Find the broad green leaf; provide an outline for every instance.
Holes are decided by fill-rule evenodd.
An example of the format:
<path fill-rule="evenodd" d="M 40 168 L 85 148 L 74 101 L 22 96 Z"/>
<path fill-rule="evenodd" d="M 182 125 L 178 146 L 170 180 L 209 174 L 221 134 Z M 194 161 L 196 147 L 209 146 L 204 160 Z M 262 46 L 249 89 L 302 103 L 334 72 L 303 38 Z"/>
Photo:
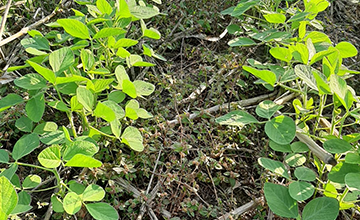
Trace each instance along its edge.
<path fill-rule="evenodd" d="M 72 215 L 78 212 L 81 208 L 82 203 L 81 201 L 81 197 L 75 193 L 73 192 L 69 192 L 65 197 L 63 201 L 63 207 L 66 212 L 71 215 Z"/>
<path fill-rule="evenodd" d="M 106 38 L 112 36 L 116 36 L 126 33 L 126 31 L 120 28 L 104 28 L 100 30 L 92 37 L 95 39 L 102 38 Z"/>
<path fill-rule="evenodd" d="M 121 91 L 113 91 L 109 94 L 108 95 L 108 100 L 114 101 L 116 103 L 120 103 L 124 100 L 126 96 L 125 93 L 124 93 Z"/>
<path fill-rule="evenodd" d="M 90 36 L 89 31 L 86 25 L 79 21 L 74 19 L 59 19 L 58 18 L 57 23 L 61 25 L 67 33 L 74 37 L 82 39 L 90 39 Z"/>
<path fill-rule="evenodd" d="M 46 87 L 46 80 L 41 76 L 37 74 L 27 74 L 23 76 L 14 80 L 15 85 L 24 89 L 31 90 L 35 90 L 42 89 Z"/>
<path fill-rule="evenodd" d="M 278 13 L 272 13 L 268 14 L 265 14 L 264 17 L 269 23 L 285 23 L 286 17 L 284 14 Z"/>
<path fill-rule="evenodd" d="M 263 32 L 252 35 L 251 37 L 254 39 L 265 42 L 274 41 L 282 41 L 291 37 L 292 37 L 292 34 L 288 32 L 281 32 L 277 29 L 271 29 Z"/>
<path fill-rule="evenodd" d="M 349 173 L 345 175 L 345 183 L 348 188 L 353 191 L 356 190 L 360 190 L 360 180 L 359 182 L 360 177 L 360 173 Z"/>
<path fill-rule="evenodd" d="M 297 11 L 294 16 L 293 16 L 285 22 L 288 22 L 286 23 L 297 21 L 302 21 L 306 20 L 304 18 L 310 13 L 306 12 L 303 12 Z"/>
<path fill-rule="evenodd" d="M 64 102 L 60 101 L 52 101 L 48 103 L 48 105 L 60 111 L 66 112 L 70 112 L 70 110 Z"/>
<path fill-rule="evenodd" d="M 298 142 L 294 142 L 289 146 L 291 146 L 291 150 L 295 153 L 304 153 L 309 151 L 309 149 L 307 145 L 306 144 L 299 141 Z"/>
<path fill-rule="evenodd" d="M 125 49 L 121 47 L 119 47 L 116 53 L 116 55 L 124 59 L 128 57 L 130 57 L 131 54 Z"/>
<path fill-rule="evenodd" d="M 311 67 L 306 65 L 298 64 L 297 66 L 296 64 L 294 71 L 295 69 L 295 74 L 302 80 L 311 88 L 315 90 L 318 90 L 317 86 L 316 81 L 311 71 Z"/>
<path fill-rule="evenodd" d="M 30 153 L 40 145 L 39 137 L 35 134 L 33 133 L 31 134 L 25 135 L 23 136 L 16 142 L 12 152 L 12 156 L 16 161 Z"/>
<path fill-rule="evenodd" d="M 83 108 L 82 103 L 81 105 L 78 101 L 77 96 L 73 96 L 70 101 L 71 111 L 81 110 Z"/>
<path fill-rule="evenodd" d="M 337 166 L 332 167 L 332 168 L 328 176 L 328 179 L 333 182 L 343 184 L 345 183 L 345 176 L 349 173 L 360 173 L 360 166 L 356 164 L 350 164 L 342 162 L 341 162 L 336 165 Z"/>
<path fill-rule="evenodd" d="M 18 193 L 18 202 L 16 206 L 11 213 L 12 214 L 18 214 L 23 213 L 28 211 L 33 207 L 31 206 L 30 205 L 31 201 L 31 197 L 26 191 L 22 191 Z"/>
<path fill-rule="evenodd" d="M 42 66 L 34 62 L 28 60 L 27 63 L 29 63 L 34 69 L 34 70 L 42 76 L 41 79 L 45 85 L 44 85 L 38 89 L 44 88 L 46 86 L 46 82 L 42 77 L 43 77 L 47 80 L 48 81 L 53 84 L 55 83 L 55 76 L 54 72 L 49 69 Z M 24 76 L 20 78 L 22 78 L 28 75 L 37 75 L 35 74 L 28 74 Z M 34 82 L 29 83 L 31 84 L 37 84 L 36 81 Z M 21 87 L 27 89 L 29 88 Z M 18 86 L 22 87 L 19 85 L 18 85 Z"/>
<path fill-rule="evenodd" d="M 339 203 L 337 199 L 325 197 L 320 197 L 312 200 L 305 206 L 303 211 L 302 214 L 302 219 L 305 220 L 315 220 L 313 219 L 320 220 L 336 220 L 339 213 Z"/>
<path fill-rule="evenodd" d="M 160 14 L 159 11 L 153 8 L 144 6 L 136 6 L 134 7 L 129 7 L 131 14 L 137 18 L 142 19 L 148 19 L 157 15 Z"/>
<path fill-rule="evenodd" d="M 70 180 L 68 183 L 68 185 L 71 191 L 76 193 L 76 194 L 80 195 L 84 192 L 85 188 L 84 184 L 82 183 L 77 182 L 74 180 Z"/>
<path fill-rule="evenodd" d="M 18 201 L 18 197 L 14 188 L 14 187 L 6 177 L 2 176 L 0 178 L 0 219 L 5 220 L 7 219 L 9 215 L 14 209 L 15 208 Z"/>
<path fill-rule="evenodd" d="M 30 54 L 33 55 L 37 56 L 40 55 L 46 55 L 47 53 L 36 49 L 31 47 L 27 48 L 26 47 L 25 51 Z"/>
<path fill-rule="evenodd" d="M 44 94 L 42 93 L 43 94 L 39 94 L 31 98 L 27 103 L 25 107 L 26 112 L 29 119 L 30 119 L 34 122 L 39 122 L 41 119 L 44 113 L 45 109 L 45 103 Z"/>
<path fill-rule="evenodd" d="M 33 127 L 33 122 L 27 117 L 24 116 L 20 117 L 20 118 L 16 120 L 15 125 L 19 130 L 26 132 L 31 132 Z"/>
<path fill-rule="evenodd" d="M 284 186 L 279 185 L 267 182 L 264 186 L 264 192 L 266 200 L 271 210 L 277 215 L 288 218 L 296 218 L 298 215 L 298 206 L 296 200 L 293 199 L 290 195 L 287 188 Z"/>
<path fill-rule="evenodd" d="M 303 201 L 309 198 L 313 195 L 315 190 L 313 185 L 309 183 L 301 181 L 294 181 L 296 182 L 292 182 L 289 186 L 289 193 L 292 198 L 298 201 Z"/>
<path fill-rule="evenodd" d="M 243 69 L 248 72 L 249 72 L 259 78 L 270 84 L 272 86 L 274 86 L 276 82 L 277 79 L 276 74 L 268 70 L 260 70 L 247 66 L 243 66 Z"/>
<path fill-rule="evenodd" d="M 283 107 L 283 106 L 275 104 L 273 101 L 269 100 L 264 100 L 266 101 L 263 101 L 257 105 L 256 110 L 255 110 L 257 115 L 263 118 L 269 119 L 279 110 Z"/>
<path fill-rule="evenodd" d="M 314 77 L 316 81 L 317 87 L 320 95 L 321 94 L 331 94 L 331 90 L 328 82 L 325 75 L 322 73 L 318 71 L 312 71 Z"/>
<path fill-rule="evenodd" d="M 84 71 L 92 69 L 95 63 L 95 58 L 92 52 L 88 49 L 82 49 L 80 53 L 80 55 L 81 61 L 83 65 L 83 69 Z"/>
<path fill-rule="evenodd" d="M 223 125 L 230 125 L 242 127 L 246 125 L 246 124 L 257 123 L 258 123 L 258 120 L 250 114 L 244 111 L 238 110 L 237 110 L 229 113 L 216 119 L 215 121 L 220 124 Z"/>
<path fill-rule="evenodd" d="M 278 47 L 273 47 L 275 48 L 271 48 L 270 51 L 269 51 L 272 56 L 277 59 L 280 60 L 287 62 L 290 62 L 292 58 L 292 54 L 290 50 L 286 48 Z"/>
<path fill-rule="evenodd" d="M 106 89 L 108 89 L 110 84 L 115 80 L 113 79 L 96 79 L 92 80 L 92 82 L 94 86 L 95 93 L 97 93 L 101 92 Z"/>
<path fill-rule="evenodd" d="M 270 148 L 276 151 L 281 152 L 292 152 L 290 145 L 291 144 L 282 145 L 278 144 L 275 142 L 271 140 L 270 140 L 269 144 Z"/>
<path fill-rule="evenodd" d="M 306 167 L 297 167 L 294 172 L 295 177 L 299 180 L 310 181 L 314 181 L 316 179 L 316 175 L 314 171 Z"/>
<path fill-rule="evenodd" d="M 81 76 L 75 75 L 71 76 L 63 77 L 57 77 L 56 79 L 56 83 L 57 85 L 62 84 L 73 82 L 89 81 L 87 80 L 90 80 L 86 78 Z"/>
<path fill-rule="evenodd" d="M 40 184 L 41 182 L 41 177 L 37 175 L 36 175 L 31 174 L 27 176 L 24 181 L 22 185 L 24 189 L 27 189 L 34 188 Z"/>
<path fill-rule="evenodd" d="M 143 151 L 144 148 L 143 143 L 143 139 L 141 134 L 137 128 L 130 126 L 124 130 L 124 131 L 121 137 L 122 138 L 122 142 L 129 146 L 132 149 L 136 151 Z"/>
<path fill-rule="evenodd" d="M 51 198 L 51 203 L 52 207 L 55 212 L 60 212 L 60 213 L 64 212 L 64 210 L 62 202 L 57 196 L 53 195 Z"/>
<path fill-rule="evenodd" d="M 93 74 L 103 75 L 110 74 L 110 71 L 108 69 L 104 68 L 95 68 L 97 69 L 93 69 L 89 71 L 88 72 L 88 73 Z"/>
<path fill-rule="evenodd" d="M 90 184 L 92 185 L 87 186 L 83 193 L 83 197 L 82 195 L 83 201 L 99 201 L 103 199 L 105 195 L 105 192 L 103 188 L 102 187 L 95 184 Z"/>
<path fill-rule="evenodd" d="M 50 47 L 49 42 L 45 37 L 37 35 L 32 38 L 26 38 L 21 40 L 21 44 L 25 49 L 30 48 L 34 48 L 41 51 L 42 50 L 50 51 Z"/>
<path fill-rule="evenodd" d="M 340 54 L 341 57 L 344 58 L 353 57 L 357 55 L 358 53 L 358 52 L 355 46 L 348 42 L 340 42 L 334 47 L 339 50 Z"/>
<path fill-rule="evenodd" d="M 123 80 L 129 80 L 130 82 L 130 79 L 124 67 L 125 66 L 119 65 L 118 65 L 115 70 L 115 76 L 118 82 L 117 89 L 121 89 L 120 90 L 123 88 L 122 85 L 123 84 Z"/>
<path fill-rule="evenodd" d="M 239 17 L 241 15 L 245 12 L 252 7 L 256 5 L 261 1 L 259 0 L 248 0 L 246 1 L 242 1 L 238 4 L 236 6 L 233 10 L 231 14 L 231 16 L 235 17 Z"/>
<path fill-rule="evenodd" d="M 137 62 L 134 63 L 130 65 L 132 66 L 139 67 L 146 67 L 155 66 L 155 64 L 147 62 L 141 61 Z M 130 57 L 128 58 L 131 58 L 131 54 Z"/>
<path fill-rule="evenodd" d="M 122 38 L 116 42 L 114 46 L 114 48 L 127 47 L 133 46 L 139 43 L 137 42 L 139 41 L 135 40 L 126 38 Z"/>
<path fill-rule="evenodd" d="M 94 102 L 94 96 L 92 92 L 83 87 L 78 87 L 76 91 L 76 94 L 78 102 L 83 105 L 85 109 L 91 112 L 93 108 L 95 103 Z"/>
<path fill-rule="evenodd" d="M 38 125 L 34 128 L 33 133 L 41 135 L 54 131 L 56 131 L 58 128 L 57 124 L 54 122 L 50 122 L 51 121 L 47 122 L 44 122 Z"/>
<path fill-rule="evenodd" d="M 330 76 L 330 88 L 331 90 L 336 96 L 340 101 L 343 106 L 348 110 L 350 109 L 353 103 L 354 99 L 352 95 L 347 86 L 346 81 L 339 76 L 334 74 Z"/>
<path fill-rule="evenodd" d="M 41 151 L 39 155 L 38 154 L 38 159 L 41 165 L 47 168 L 54 168 L 58 167 L 61 163 L 61 159 L 60 146 L 56 145 L 52 145 L 51 147 L 48 147 Z"/>
<path fill-rule="evenodd" d="M 63 154 L 63 160 L 67 161 L 69 160 L 76 155 L 79 154 L 85 155 L 90 157 L 97 153 L 99 149 L 94 143 L 87 141 L 75 141 L 67 145 L 67 146 Z"/>
<path fill-rule="evenodd" d="M 9 161 L 9 154 L 6 150 L 2 149 L 0 149 L 0 163 L 8 163 Z"/>
<path fill-rule="evenodd" d="M 103 104 L 110 108 L 115 114 L 116 119 L 121 119 L 125 117 L 125 113 L 124 109 L 115 102 L 110 100 L 106 101 L 104 101 Z"/>
<path fill-rule="evenodd" d="M 266 122 L 265 127 L 265 132 L 270 139 L 275 142 L 282 145 L 288 144 L 293 140 L 295 136 L 296 128 L 294 121 L 289 117 L 281 115 L 274 118 L 270 121 Z"/>
<path fill-rule="evenodd" d="M 325 42 L 332 44 L 331 40 L 329 38 L 325 33 L 316 31 L 311 31 L 313 32 L 309 32 L 307 36 L 304 39 L 305 43 L 309 38 L 311 39 L 313 44 Z"/>
<path fill-rule="evenodd" d="M 48 132 L 41 136 L 40 141 L 45 144 L 48 145 L 57 144 L 61 144 L 65 143 L 65 136 L 63 131 L 61 130 L 55 130 L 57 131 Z"/>
<path fill-rule="evenodd" d="M 135 98 L 137 97 L 137 93 L 135 85 L 129 80 L 125 79 L 123 80 L 122 81 L 122 91 L 126 94 L 130 96 L 131 98 Z"/>
<path fill-rule="evenodd" d="M 246 37 L 239 37 L 234 39 L 233 39 L 228 42 L 228 44 L 230 47 L 243 46 L 249 46 L 256 45 L 257 43 L 251 39 Z"/>
<path fill-rule="evenodd" d="M 290 179 L 288 172 L 283 163 L 281 163 L 281 162 L 266 158 L 259 158 L 258 161 L 259 164 L 266 169 L 267 169 L 275 173 L 288 179 Z"/>
<path fill-rule="evenodd" d="M 145 37 L 147 37 L 153 39 L 159 40 L 161 37 L 161 33 L 157 30 L 153 28 L 148 29 L 144 30 L 143 35 Z"/>
<path fill-rule="evenodd" d="M 102 118 L 107 121 L 110 122 L 114 120 L 116 118 L 115 115 L 114 111 L 111 108 L 104 104 L 100 102 L 99 101 L 94 111 L 94 116 Z"/>
<path fill-rule="evenodd" d="M 360 164 L 360 155 L 357 153 L 347 153 L 345 157 L 345 162 L 349 164 Z"/>
<path fill-rule="evenodd" d="M 285 159 L 285 161 L 289 166 L 293 167 L 300 166 L 306 162 L 306 157 L 300 154 L 297 154 L 293 153 L 288 155 L 287 155 Z"/>
<path fill-rule="evenodd" d="M 113 120 L 111 123 L 110 121 L 110 126 L 111 130 L 115 137 L 119 139 L 120 138 L 121 130 L 121 126 L 122 128 L 121 124 L 118 119 Z"/>
<path fill-rule="evenodd" d="M 111 206 L 109 204 L 105 203 L 87 203 L 89 204 L 85 204 L 85 206 L 88 211 L 93 218 L 99 220 L 118 220 L 119 218 L 118 212 Z"/>
<path fill-rule="evenodd" d="M 132 17 L 132 16 L 127 3 L 125 0 L 120 0 L 119 3 L 119 11 L 118 13 L 120 14 L 118 14 L 120 18 L 127 18 Z"/>
<path fill-rule="evenodd" d="M 290 46 L 290 49 L 293 51 L 292 54 L 294 58 L 295 59 L 304 64 L 307 64 L 309 59 L 309 52 L 307 48 L 304 44 L 300 43 L 298 43 L 294 46 Z"/>
<path fill-rule="evenodd" d="M 153 115 L 144 109 L 142 108 L 140 108 L 136 110 L 136 113 L 138 117 L 145 119 L 152 118 L 153 116 Z"/>
<path fill-rule="evenodd" d="M 324 149 L 330 153 L 334 153 L 339 154 L 344 153 L 351 150 L 352 148 L 352 146 L 346 141 L 341 139 L 337 139 L 337 138 L 335 139 L 331 139 L 324 142 L 323 145 Z"/>
<path fill-rule="evenodd" d="M 19 95 L 12 93 L 11 93 L 6 96 L 0 99 L 0 112 L 5 110 L 15 105 L 23 102 L 23 100 Z"/>
<path fill-rule="evenodd" d="M 102 165 L 101 161 L 95 159 L 89 156 L 81 154 L 77 154 L 71 158 L 65 165 L 65 166 L 74 167 L 87 167 L 91 168 L 98 167 L 102 166 Z"/>
<path fill-rule="evenodd" d="M 317 52 L 319 53 L 314 54 L 314 55 L 311 59 L 309 65 L 311 65 L 320 60 L 324 57 L 329 55 L 335 52 L 334 49 L 330 49 L 330 47 L 328 50 Z"/>
<path fill-rule="evenodd" d="M 153 84 L 145 82 L 146 81 L 136 80 L 134 82 L 133 80 L 133 85 L 134 85 L 136 90 L 136 94 L 139 96 L 148 96 L 154 92 L 155 88 L 155 86 Z"/>
<path fill-rule="evenodd" d="M 113 9 L 109 3 L 105 0 L 97 0 L 96 3 L 96 5 L 100 12 L 104 13 L 102 14 L 106 14 L 110 15 L 111 14 Z"/>
<path fill-rule="evenodd" d="M 324 190 L 324 195 L 327 197 L 333 198 L 337 198 L 338 193 L 337 192 L 336 187 L 332 184 L 330 183 L 332 182 L 329 182 L 325 185 Z"/>
<path fill-rule="evenodd" d="M 16 163 L 12 163 L 9 167 L 9 168 L 4 170 L 0 173 L 0 177 L 3 176 L 7 178 L 7 179 L 12 181 L 14 177 L 14 176 L 18 176 L 16 175 L 15 174 L 16 170 L 17 172 L 18 166 Z"/>
<path fill-rule="evenodd" d="M 72 51 L 69 47 L 64 47 L 62 48 L 61 48 L 52 52 L 49 56 L 49 62 L 53 70 L 56 74 L 58 76 L 64 71 L 74 64 L 75 60 L 74 59 L 74 55 Z"/>

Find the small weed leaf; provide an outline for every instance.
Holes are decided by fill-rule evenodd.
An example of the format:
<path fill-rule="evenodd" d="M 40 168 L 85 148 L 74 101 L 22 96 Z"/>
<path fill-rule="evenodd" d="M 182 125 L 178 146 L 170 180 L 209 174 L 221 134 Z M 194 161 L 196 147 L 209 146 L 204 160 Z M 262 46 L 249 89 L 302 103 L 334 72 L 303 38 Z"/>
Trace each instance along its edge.
<path fill-rule="evenodd" d="M 357 56 L 358 52 L 355 46 L 348 42 L 340 42 L 334 47 L 339 50 L 341 58 L 345 58 Z"/>
<path fill-rule="evenodd" d="M 43 93 L 39 93 L 30 99 L 27 103 L 25 107 L 26 112 L 29 119 L 30 119 L 34 122 L 39 122 L 41 119 L 44 113 L 45 109 L 45 102 L 44 95 Z"/>
<path fill-rule="evenodd" d="M 42 151 L 40 153 L 38 156 L 38 159 L 41 165 L 47 168 L 54 168 L 58 167 L 61 163 L 61 159 L 60 146 L 56 145 L 53 145 L 53 146 L 46 148 Z"/>
<path fill-rule="evenodd" d="M 349 173 L 345 175 L 345 183 L 348 188 L 352 191 L 360 190 L 360 173 Z"/>
<path fill-rule="evenodd" d="M 63 159 L 66 161 L 68 161 L 73 157 L 78 154 L 80 154 L 85 155 L 90 157 L 97 153 L 99 149 L 94 143 L 87 141 L 75 141 L 67 145 L 67 146 L 63 154 Z"/>
<path fill-rule="evenodd" d="M 0 112 L 1 112 L 15 105 L 23 102 L 23 100 L 19 95 L 11 93 L 4 97 L 5 98 L 0 99 Z"/>
<path fill-rule="evenodd" d="M 23 76 L 14 80 L 15 85 L 22 88 L 29 90 L 38 90 L 47 87 L 47 81 L 41 76 L 37 74 L 27 74 Z"/>
<path fill-rule="evenodd" d="M 31 132 L 33 127 L 33 123 L 28 117 L 22 116 L 20 118 L 16 120 L 15 126 L 20 130 L 26 132 Z"/>
<path fill-rule="evenodd" d="M 344 153 L 352 149 L 352 147 L 347 141 L 340 139 L 332 139 L 325 141 L 323 145 L 324 149 L 330 153 L 334 153 L 339 154 Z"/>
<path fill-rule="evenodd" d="M 345 184 L 345 176 L 349 173 L 360 173 L 360 168 L 359 166 L 355 164 L 351 164 L 340 162 L 335 166 L 333 167 L 328 176 L 328 179 L 333 182 L 343 184 Z"/>
<path fill-rule="evenodd" d="M 243 69 L 248 72 L 270 84 L 272 86 L 274 86 L 276 82 L 277 79 L 276 74 L 271 71 L 267 70 L 258 70 L 254 68 L 247 66 L 243 66 Z"/>
<path fill-rule="evenodd" d="M 258 161 L 259 164 L 266 169 L 267 169 L 275 173 L 288 179 L 290 179 L 290 177 L 287 170 L 284 165 L 284 164 L 278 161 L 273 160 L 266 158 L 259 158 Z"/>
<path fill-rule="evenodd" d="M 270 14 L 265 14 L 264 17 L 269 23 L 284 23 L 286 20 L 286 16 L 284 14 L 278 13 L 268 13 Z"/>
<path fill-rule="evenodd" d="M 25 135 L 20 138 L 15 144 L 15 145 L 13 149 L 12 156 L 16 161 L 23 157 L 27 155 L 37 148 L 40 144 L 39 138 L 37 134 L 32 133 L 32 134 Z"/>
<path fill-rule="evenodd" d="M 51 198 L 51 203 L 52 207 L 55 212 L 60 212 L 60 213 L 64 212 L 64 210 L 62 202 L 57 196 L 53 195 Z"/>
<path fill-rule="evenodd" d="M 78 212 L 81 208 L 82 203 L 81 202 L 81 197 L 74 192 L 69 192 L 65 197 L 63 201 L 63 207 L 64 209 L 67 213 L 72 215 Z"/>
<path fill-rule="evenodd" d="M 283 106 L 275 104 L 274 102 L 269 100 L 265 100 L 257 105 L 256 110 L 255 110 L 257 115 L 263 118 L 269 119 L 279 110 L 283 107 Z"/>
<path fill-rule="evenodd" d="M 271 210 L 276 214 L 282 217 L 291 218 L 296 218 L 298 215 L 298 205 L 296 201 L 290 195 L 287 188 L 284 186 L 279 185 L 267 182 L 264 186 L 264 192 L 266 200 Z"/>
<path fill-rule="evenodd" d="M 311 220 L 315 219 L 320 220 L 334 220 L 337 218 L 339 211 L 339 203 L 336 199 L 332 198 L 325 197 L 321 197 L 312 200 L 306 205 L 303 211 L 302 215 L 302 219 L 305 220 Z"/>
<path fill-rule="evenodd" d="M 257 43 L 251 39 L 246 37 L 238 37 L 240 38 L 236 38 L 229 41 L 228 44 L 230 47 L 243 46 L 247 46 L 256 45 Z"/>
<path fill-rule="evenodd" d="M 4 170 L 0 173 L 0 177 L 3 176 L 7 178 L 8 180 L 12 180 L 13 177 L 18 175 L 14 175 L 18 168 L 18 165 L 16 163 L 12 163 L 14 164 L 11 164 L 9 168 Z M 20 183 L 19 184 L 20 186 Z"/>
<path fill-rule="evenodd" d="M 261 1 L 259 0 L 246 0 L 248 1 L 243 1 L 238 4 L 233 10 L 231 13 L 231 16 L 236 17 L 240 16 L 241 15 L 252 7 L 256 5 Z"/>
<path fill-rule="evenodd" d="M 18 201 L 18 197 L 15 190 L 13 186 L 7 178 L 1 175 L 0 180 L 0 219 L 5 220 L 14 209 L 15 208 Z"/>
<path fill-rule="evenodd" d="M 61 25 L 67 33 L 76 38 L 85 39 L 90 39 L 90 36 L 88 28 L 87 29 L 86 25 L 79 21 L 74 19 L 59 19 L 58 18 L 57 23 Z"/>
<path fill-rule="evenodd" d="M 313 185 L 309 183 L 300 181 L 294 181 L 296 182 L 292 182 L 289 186 L 289 193 L 292 198 L 298 201 L 303 201 L 311 197 L 313 194 L 315 190 Z"/>
<path fill-rule="evenodd" d="M 281 115 L 274 118 L 270 121 L 266 122 L 265 127 L 265 132 L 270 139 L 275 142 L 281 145 L 285 145 L 290 143 L 294 138 L 295 137 L 296 129 L 295 122 L 289 117 Z"/>
<path fill-rule="evenodd" d="M 291 146 L 291 150 L 295 153 L 304 153 L 309 151 L 309 149 L 307 145 L 306 144 L 299 141 L 298 142 L 294 142 L 289 146 Z"/>
<path fill-rule="evenodd" d="M 306 157 L 300 154 L 297 154 L 293 153 L 288 155 L 287 155 L 285 159 L 285 161 L 289 166 L 293 167 L 300 166 L 306 162 Z"/>
<path fill-rule="evenodd" d="M 258 123 L 258 120 L 254 117 L 245 111 L 237 110 L 229 113 L 216 119 L 215 121 L 221 125 L 229 125 L 242 127 L 246 125 L 246 124 L 257 123 Z"/>
<path fill-rule="evenodd" d="M 278 144 L 275 142 L 271 140 L 270 139 L 269 144 L 270 148 L 276 151 L 281 152 L 287 153 L 292 152 L 290 145 L 291 144 L 282 145 Z"/>
<path fill-rule="evenodd" d="M 306 167 L 297 167 L 294 172 L 295 177 L 299 180 L 308 181 L 312 181 L 316 180 L 316 175 L 314 171 Z"/>
<path fill-rule="evenodd" d="M 91 203 L 89 204 L 85 204 L 86 209 L 87 209 L 93 218 L 97 220 L 118 220 L 119 218 L 118 212 L 111 206 L 109 204 L 105 203 Z"/>
<path fill-rule="evenodd" d="M 92 185 L 87 186 L 82 195 L 83 201 L 99 201 L 103 199 L 105 195 L 105 192 L 103 188 L 95 184 L 90 184 Z"/>
<path fill-rule="evenodd" d="M 74 59 L 74 55 L 71 49 L 67 47 L 62 47 L 64 48 L 61 48 L 52 52 L 49 56 L 49 62 L 52 68 L 56 75 L 57 76 L 63 76 L 62 72 L 66 70 L 71 66 L 73 65 L 75 61 Z"/>
<path fill-rule="evenodd" d="M 40 184 L 41 182 L 41 177 L 37 175 L 28 175 L 25 179 L 22 185 L 24 189 L 34 188 Z"/>
<path fill-rule="evenodd" d="M 101 167 L 102 165 L 101 161 L 95 159 L 89 156 L 81 154 L 77 154 L 71 158 L 65 165 L 65 166 L 72 167 L 87 167 L 92 168 L 97 167 Z"/>
<path fill-rule="evenodd" d="M 8 163 L 9 159 L 9 154 L 6 150 L 2 149 L 0 149 L 0 163 Z"/>
<path fill-rule="evenodd" d="M 23 213 L 28 211 L 33 207 L 30 205 L 31 201 L 31 197 L 27 192 L 23 191 L 22 191 L 18 193 L 18 202 L 16 206 L 12 211 L 11 214 L 18 214 Z"/>
<path fill-rule="evenodd" d="M 134 127 L 130 126 L 125 129 L 121 137 L 122 138 L 122 142 L 129 146 L 132 149 L 136 151 L 142 151 L 144 148 L 143 143 L 143 139 L 140 132 Z"/>

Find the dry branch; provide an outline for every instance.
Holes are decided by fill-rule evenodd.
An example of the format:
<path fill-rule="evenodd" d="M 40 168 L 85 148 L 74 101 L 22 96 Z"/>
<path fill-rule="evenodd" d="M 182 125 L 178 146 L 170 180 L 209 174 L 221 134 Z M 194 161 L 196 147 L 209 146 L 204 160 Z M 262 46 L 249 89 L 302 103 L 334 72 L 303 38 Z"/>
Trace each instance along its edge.
<path fill-rule="evenodd" d="M 226 214 L 218 218 L 218 220 L 226 220 L 230 218 L 230 216 L 238 216 L 246 212 L 255 207 L 259 204 L 260 204 L 264 202 L 264 198 L 262 197 L 260 197 L 241 206 Z"/>

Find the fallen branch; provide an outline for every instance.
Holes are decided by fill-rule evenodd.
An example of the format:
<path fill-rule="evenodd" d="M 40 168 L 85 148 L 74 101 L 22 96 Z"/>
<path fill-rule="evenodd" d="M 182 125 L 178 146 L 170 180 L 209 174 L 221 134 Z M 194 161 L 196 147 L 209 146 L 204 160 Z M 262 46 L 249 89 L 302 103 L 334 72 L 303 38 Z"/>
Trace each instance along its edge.
<path fill-rule="evenodd" d="M 235 217 L 236 217 L 246 212 L 260 204 L 264 202 L 264 198 L 262 197 L 260 197 L 241 206 L 226 214 L 218 218 L 218 220 L 226 220 L 230 218 L 230 216 Z"/>

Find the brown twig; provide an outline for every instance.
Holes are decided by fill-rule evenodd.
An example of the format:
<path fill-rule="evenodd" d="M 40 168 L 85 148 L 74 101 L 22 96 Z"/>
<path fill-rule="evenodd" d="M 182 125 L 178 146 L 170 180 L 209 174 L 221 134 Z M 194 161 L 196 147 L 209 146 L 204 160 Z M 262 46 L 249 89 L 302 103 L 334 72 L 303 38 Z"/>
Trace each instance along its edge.
<path fill-rule="evenodd" d="M 226 220 L 230 218 L 230 216 L 238 216 L 255 207 L 259 204 L 264 202 L 264 198 L 262 197 L 260 197 L 243 205 L 224 215 L 219 217 L 218 220 Z"/>

